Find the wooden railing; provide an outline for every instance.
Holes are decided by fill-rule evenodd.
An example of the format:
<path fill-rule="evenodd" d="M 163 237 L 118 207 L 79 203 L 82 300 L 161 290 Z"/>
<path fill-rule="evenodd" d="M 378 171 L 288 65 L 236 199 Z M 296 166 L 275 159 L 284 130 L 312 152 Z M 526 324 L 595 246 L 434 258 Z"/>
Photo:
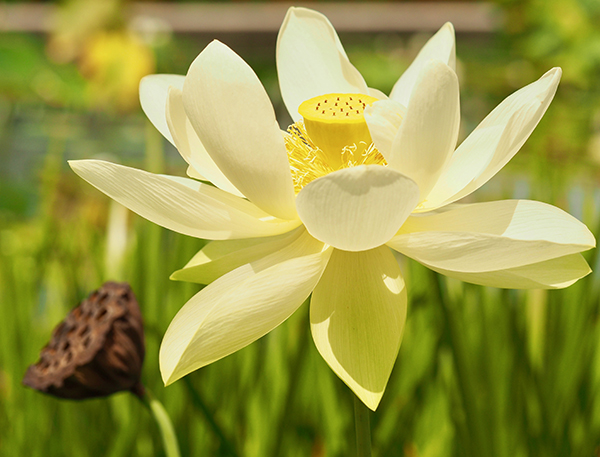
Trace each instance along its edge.
<path fill-rule="evenodd" d="M 470 2 L 413 2 L 331 3 L 327 2 L 225 3 L 154 3 L 130 3 L 126 14 L 129 19 L 139 21 L 156 21 L 159 25 L 177 33 L 256 32 L 270 33 L 278 30 L 288 7 L 293 5 L 314 8 L 324 13 L 331 21 L 339 32 L 407 32 L 435 30 L 447 21 L 451 21 L 459 33 L 488 33 L 497 29 L 501 22 L 501 17 L 491 4 Z M 53 4 L 0 4 L 0 31 L 45 33 L 51 29 L 51 21 L 55 8 Z"/>

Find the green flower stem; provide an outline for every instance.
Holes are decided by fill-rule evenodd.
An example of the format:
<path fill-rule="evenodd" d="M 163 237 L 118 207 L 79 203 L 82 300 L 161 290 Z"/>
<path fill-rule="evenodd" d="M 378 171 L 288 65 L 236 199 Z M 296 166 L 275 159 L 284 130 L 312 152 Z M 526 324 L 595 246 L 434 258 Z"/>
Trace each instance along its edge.
<path fill-rule="evenodd" d="M 491 455 L 488 442 L 485 438 L 481 418 L 479 417 L 476 399 L 476 391 L 469 373 L 467 360 L 466 356 L 467 352 L 456 317 L 450 308 L 450 304 L 444 278 L 440 275 L 432 271 L 432 279 L 448 333 L 451 347 L 452 358 L 460 396 L 464 410 L 468 432 L 465 437 L 469 440 L 463 444 L 468 454 L 474 457 L 485 455 Z"/>
<path fill-rule="evenodd" d="M 191 396 L 193 402 L 196 408 L 200 409 L 212 430 L 219 439 L 221 443 L 221 445 L 228 455 L 232 457 L 238 457 L 238 454 L 233 445 L 227 438 L 215 420 L 212 413 L 191 381 L 189 376 L 185 376 L 183 380 Z"/>
<path fill-rule="evenodd" d="M 366 405 L 354 394 L 354 407 L 355 425 L 356 439 L 357 457 L 371 457 L 371 442 L 370 419 L 370 411 Z"/>
<path fill-rule="evenodd" d="M 169 457 L 179 457 L 181 456 L 178 443 L 173 425 L 167 412 L 162 404 L 146 389 L 145 394 L 137 396 L 148 409 L 159 428 L 166 456 Z"/>

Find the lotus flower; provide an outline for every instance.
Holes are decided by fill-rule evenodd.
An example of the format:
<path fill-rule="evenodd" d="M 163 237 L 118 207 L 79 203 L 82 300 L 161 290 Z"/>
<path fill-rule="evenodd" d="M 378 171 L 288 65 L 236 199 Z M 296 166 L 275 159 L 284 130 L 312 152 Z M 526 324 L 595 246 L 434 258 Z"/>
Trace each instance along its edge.
<path fill-rule="evenodd" d="M 500 170 L 526 141 L 552 100 L 562 72 L 557 67 L 501 102 L 455 151 L 459 127 L 459 87 L 455 69 L 454 27 L 447 23 L 429 40 L 388 96 L 368 86 L 348 58 L 333 27 L 323 15 L 309 9 L 290 8 L 277 40 L 277 65 L 282 97 L 294 122 L 285 133 L 279 128 L 270 100 L 253 70 L 226 45 L 214 40 L 197 56 L 186 76 L 158 75 L 144 78 L 140 87 L 141 104 L 147 116 L 188 162 L 188 178 L 159 175 L 96 160 L 70 162 L 74 171 L 101 191 L 152 222 L 186 235 L 213 240 L 171 278 L 209 285 L 183 306 L 168 328 L 160 350 L 161 372 L 166 385 L 251 343 L 281 324 L 310 296 L 310 322 L 314 344 L 327 363 L 370 409 L 377 409 L 400 347 L 407 309 L 407 291 L 394 251 L 404 254 L 445 275 L 473 283 L 506 288 L 558 288 L 568 286 L 591 271 L 580 253 L 595 246 L 595 240 L 585 225 L 556 207 L 535 201 L 515 200 L 468 204 L 453 203 L 476 190 Z"/>

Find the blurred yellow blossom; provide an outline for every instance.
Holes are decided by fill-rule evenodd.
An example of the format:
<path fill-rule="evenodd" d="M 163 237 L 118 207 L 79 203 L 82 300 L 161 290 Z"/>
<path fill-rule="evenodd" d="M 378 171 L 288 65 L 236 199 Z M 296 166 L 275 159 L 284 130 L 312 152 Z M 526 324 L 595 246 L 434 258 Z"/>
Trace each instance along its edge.
<path fill-rule="evenodd" d="M 107 109 L 113 108 L 122 111 L 136 109 L 138 105 L 138 86 L 142 77 L 155 71 L 155 59 L 151 48 L 129 28 L 123 13 L 125 1 L 121 0 L 71 0 L 59 8 L 53 20 L 53 30 L 48 41 L 47 52 L 52 59 L 61 63 L 76 61 L 82 74 L 88 82 L 87 93 L 92 106 Z"/>
<path fill-rule="evenodd" d="M 120 110 L 131 110 L 138 107 L 138 89 L 140 81 L 143 77 L 154 71 L 155 67 L 155 61 L 152 51 L 132 33 L 126 30 L 120 31 L 107 31 L 99 32 L 89 38 L 82 52 L 79 64 L 81 72 L 89 81 L 89 93 L 96 105 L 103 106 L 114 106 Z"/>

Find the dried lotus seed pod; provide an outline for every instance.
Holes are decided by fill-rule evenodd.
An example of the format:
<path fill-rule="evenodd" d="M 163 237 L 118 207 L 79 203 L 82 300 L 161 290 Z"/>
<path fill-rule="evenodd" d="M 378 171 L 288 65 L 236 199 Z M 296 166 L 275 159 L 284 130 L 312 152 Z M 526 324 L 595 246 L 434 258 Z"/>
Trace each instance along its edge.
<path fill-rule="evenodd" d="M 106 396 L 119 391 L 129 390 L 139 396 L 144 395 L 144 389 L 140 382 L 141 371 L 145 353 L 144 335 L 142 318 L 137 301 L 128 283 L 107 282 L 71 311 L 61 323 L 54 329 L 51 340 L 41 351 L 39 361 L 28 368 L 23 380 L 23 384 L 45 393 L 61 398 L 82 399 Z"/>

